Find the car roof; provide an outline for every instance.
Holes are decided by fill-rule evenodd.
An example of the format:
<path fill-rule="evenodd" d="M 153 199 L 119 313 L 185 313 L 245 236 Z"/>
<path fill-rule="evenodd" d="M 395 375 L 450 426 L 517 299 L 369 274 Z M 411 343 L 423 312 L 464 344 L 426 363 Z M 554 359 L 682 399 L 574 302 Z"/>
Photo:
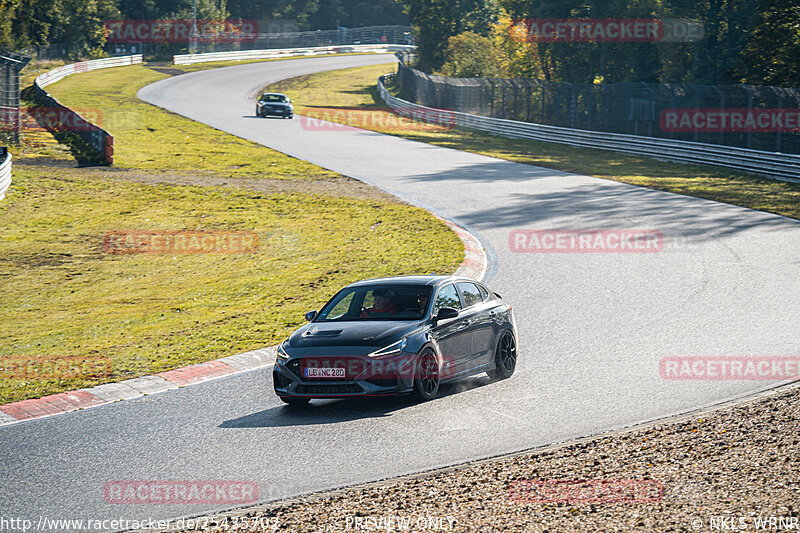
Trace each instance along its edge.
<path fill-rule="evenodd" d="M 286 96 L 285 94 L 281 93 L 263 93 L 262 96 Z"/>
<path fill-rule="evenodd" d="M 437 287 L 449 282 L 456 281 L 476 281 L 469 278 L 461 276 L 443 275 L 411 275 L 407 276 L 400 276 L 369 279 L 358 281 L 347 286 L 350 287 L 391 284 L 404 285 L 427 285 Z"/>

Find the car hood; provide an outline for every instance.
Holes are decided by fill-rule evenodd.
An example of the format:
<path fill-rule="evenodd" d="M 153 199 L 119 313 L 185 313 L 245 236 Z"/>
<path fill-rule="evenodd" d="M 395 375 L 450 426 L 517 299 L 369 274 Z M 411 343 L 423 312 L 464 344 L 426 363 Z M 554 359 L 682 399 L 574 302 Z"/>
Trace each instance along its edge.
<path fill-rule="evenodd" d="M 290 105 L 290 103 L 282 102 L 259 102 L 260 105 L 264 105 L 277 106 L 286 107 Z"/>
<path fill-rule="evenodd" d="M 305 348 L 335 346 L 359 346 L 380 348 L 389 345 L 416 330 L 423 324 L 418 321 L 350 321 L 348 322 L 312 322 L 296 330 L 289 338 L 287 348 Z"/>

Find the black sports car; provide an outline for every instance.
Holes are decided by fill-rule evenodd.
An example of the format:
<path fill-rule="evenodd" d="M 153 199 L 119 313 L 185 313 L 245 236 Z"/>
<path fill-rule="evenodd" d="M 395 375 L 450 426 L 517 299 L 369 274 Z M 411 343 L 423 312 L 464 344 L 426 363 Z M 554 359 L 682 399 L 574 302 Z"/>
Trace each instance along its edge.
<path fill-rule="evenodd" d="M 304 317 L 310 322 L 298 329 L 278 347 L 273 379 L 275 393 L 289 405 L 303 405 L 313 398 L 333 398 L 413 393 L 419 400 L 429 400 L 437 395 L 440 384 L 484 372 L 494 379 L 508 378 L 514 373 L 517 355 L 517 333 L 511 307 L 480 283 L 468 278 L 448 276 L 407 276 L 360 281 L 343 288 L 319 311 L 309 311 Z"/>
<path fill-rule="evenodd" d="M 293 118 L 294 108 L 291 101 L 286 95 L 278 93 L 264 93 L 259 99 L 256 109 L 256 115 L 259 117 L 276 116 L 286 118 Z"/>

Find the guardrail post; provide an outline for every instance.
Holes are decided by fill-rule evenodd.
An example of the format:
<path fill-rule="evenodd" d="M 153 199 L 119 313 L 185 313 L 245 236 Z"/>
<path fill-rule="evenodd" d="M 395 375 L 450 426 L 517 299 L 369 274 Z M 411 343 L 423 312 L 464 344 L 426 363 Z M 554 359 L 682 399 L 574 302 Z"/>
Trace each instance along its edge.
<path fill-rule="evenodd" d="M 4 199 L 6 191 L 11 184 L 12 179 L 11 175 L 12 171 L 12 158 L 6 147 L 0 147 L 0 200 Z"/>

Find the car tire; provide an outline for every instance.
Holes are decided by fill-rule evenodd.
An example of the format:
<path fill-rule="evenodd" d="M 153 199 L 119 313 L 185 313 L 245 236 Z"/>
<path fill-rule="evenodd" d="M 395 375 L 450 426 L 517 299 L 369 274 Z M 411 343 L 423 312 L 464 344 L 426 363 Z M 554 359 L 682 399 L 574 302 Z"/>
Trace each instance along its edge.
<path fill-rule="evenodd" d="M 280 397 L 281 400 L 286 404 L 291 407 L 300 407 L 308 405 L 310 401 L 310 398 L 292 398 Z"/>
<path fill-rule="evenodd" d="M 413 395 L 419 401 L 428 401 L 434 399 L 438 393 L 440 381 L 439 363 L 435 353 L 430 347 L 422 351 L 417 359 L 414 376 L 413 387 Z"/>
<path fill-rule="evenodd" d="M 289 119 L 293 119 L 293 114 L 292 114 L 288 116 Z"/>
<path fill-rule="evenodd" d="M 509 330 L 505 330 L 500 335 L 495 352 L 495 370 L 486 372 L 492 380 L 500 380 L 507 379 L 513 375 L 516 365 L 517 355 L 516 342 L 514 336 Z"/>
<path fill-rule="evenodd" d="M 257 107 L 256 109 L 256 113 L 255 111 L 256 116 L 260 118 L 262 116 L 260 111 Z"/>

